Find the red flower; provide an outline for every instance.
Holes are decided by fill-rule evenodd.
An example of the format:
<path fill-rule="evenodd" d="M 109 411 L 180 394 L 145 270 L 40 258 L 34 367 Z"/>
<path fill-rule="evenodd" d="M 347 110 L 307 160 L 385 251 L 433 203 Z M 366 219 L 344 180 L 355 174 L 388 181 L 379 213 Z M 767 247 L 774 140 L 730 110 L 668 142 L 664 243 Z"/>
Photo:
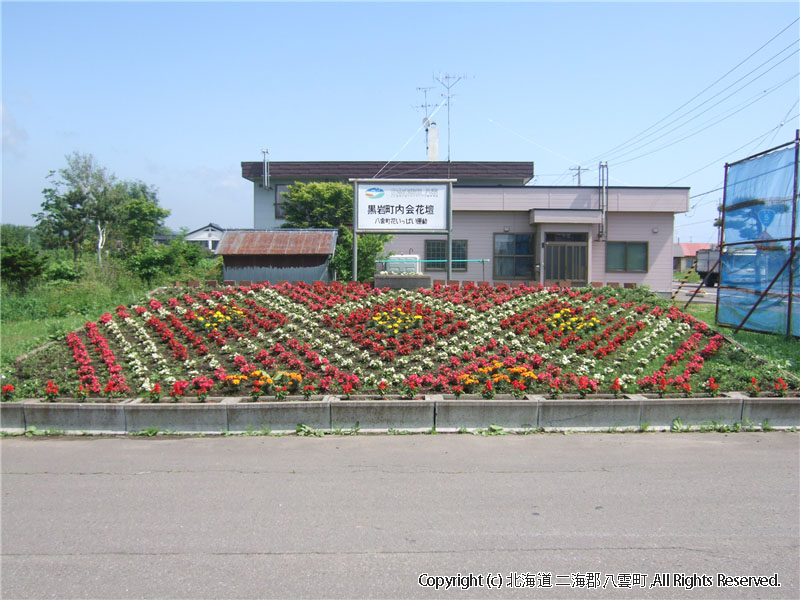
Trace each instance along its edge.
<path fill-rule="evenodd" d="M 58 385 L 51 380 L 47 380 L 45 395 L 48 400 L 53 401 L 58 397 L 59 391 Z"/>

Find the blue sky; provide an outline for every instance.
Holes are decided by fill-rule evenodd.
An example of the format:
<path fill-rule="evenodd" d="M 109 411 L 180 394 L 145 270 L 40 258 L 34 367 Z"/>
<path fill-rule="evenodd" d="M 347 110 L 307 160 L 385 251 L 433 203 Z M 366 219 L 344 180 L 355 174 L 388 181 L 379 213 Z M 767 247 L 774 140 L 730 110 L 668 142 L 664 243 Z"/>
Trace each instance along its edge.
<path fill-rule="evenodd" d="M 534 161 L 538 185 L 576 185 L 572 167 L 583 165 L 582 184 L 596 185 L 598 160 L 608 160 L 611 185 L 691 186 L 693 211 L 675 219 L 680 241 L 716 241 L 712 223 L 722 191 L 705 193 L 721 186 L 725 163 L 791 140 L 798 126 L 799 6 L 796 2 L 760 3 L 290 3 L 76 3 L 2 2 L 3 223 L 33 224 L 48 172 L 62 167 L 69 152 L 90 153 L 120 179 L 138 179 L 158 187 L 161 204 L 173 212 L 166 224 L 193 229 L 212 221 L 227 227 L 253 227 L 252 184 L 241 178 L 240 161 L 262 159 L 261 148 L 269 148 L 271 160 L 425 160 L 420 87 L 430 87 L 428 102 L 442 103 L 438 74 L 464 75 L 451 91 L 451 159 Z M 440 125 L 440 157 L 446 159 L 446 109 L 435 115 Z"/>

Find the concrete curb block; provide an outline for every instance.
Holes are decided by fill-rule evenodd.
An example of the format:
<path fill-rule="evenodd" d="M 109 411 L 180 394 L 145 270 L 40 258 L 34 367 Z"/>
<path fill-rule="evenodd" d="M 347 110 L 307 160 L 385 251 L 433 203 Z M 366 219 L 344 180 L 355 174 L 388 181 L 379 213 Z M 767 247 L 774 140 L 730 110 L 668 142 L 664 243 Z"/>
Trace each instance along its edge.
<path fill-rule="evenodd" d="M 0 430 L 12 433 L 17 433 L 26 429 L 24 410 L 24 405 L 21 403 L 4 403 L 0 412 Z"/>
<path fill-rule="evenodd" d="M 126 417 L 124 409 L 130 407 L 119 404 L 43 403 L 39 404 L 24 404 L 24 415 L 26 430 L 35 427 L 40 430 L 50 430 L 70 432 L 83 432 L 124 433 L 129 431 L 126 426 Z"/>
<path fill-rule="evenodd" d="M 436 403 L 436 430 L 441 431 L 482 428 L 494 425 L 505 428 L 522 429 L 534 429 L 538 427 L 540 406 L 538 402 L 526 400 L 497 401 L 461 400 L 443 400 Z"/>
<path fill-rule="evenodd" d="M 258 431 L 292 432 L 301 424 L 319 430 L 344 430 L 385 431 L 392 429 L 407 431 L 453 430 L 487 428 L 494 425 L 508 429 L 527 429 L 542 428 L 548 430 L 637 428 L 669 429 L 678 418 L 683 427 L 699 427 L 714 424 L 731 426 L 738 423 L 783 428 L 800 427 L 800 398 L 676 398 L 654 399 L 635 397 L 616 399 L 547 399 L 534 396 L 524 400 L 443 399 L 437 395 L 431 395 L 422 400 L 343 400 L 329 396 L 321 401 L 188 403 L 166 404 L 131 403 L 48 403 L 35 400 L 0 404 L 0 430 L 7 433 L 17 433 L 32 429 L 69 432 L 108 433 L 133 433 L 149 429 L 182 433 L 214 433 Z"/>
<path fill-rule="evenodd" d="M 296 431 L 297 426 L 302 424 L 315 429 L 327 430 L 331 428 L 330 402 L 283 402 L 281 403 L 240 403 L 227 406 L 228 414 L 228 431 L 235 432 L 245 432 L 250 430 L 261 431 Z"/>
<path fill-rule="evenodd" d="M 677 418 L 685 426 L 708 424 L 712 423 L 725 424 L 741 423 L 742 419 L 743 400 L 731 398 L 693 398 L 691 399 L 652 399 L 642 403 L 641 422 L 654 427 L 670 427 Z"/>
<path fill-rule="evenodd" d="M 642 401 L 635 399 L 617 399 L 612 402 L 605 400 L 583 399 L 554 400 L 544 400 L 539 403 L 539 417 L 538 426 L 545 429 L 558 429 L 582 427 L 607 428 L 620 427 L 638 427 L 641 422 L 641 413 Z"/>
<path fill-rule="evenodd" d="M 743 401 L 742 420 L 748 419 L 753 424 L 761 424 L 768 421 L 770 427 L 795 427 L 800 423 L 800 402 L 793 398 L 748 398 Z"/>
<path fill-rule="evenodd" d="M 366 401 L 339 401 L 330 403 L 330 428 L 335 429 L 347 429 L 376 430 L 385 431 L 389 429 L 416 430 L 432 430 L 435 426 L 435 403 L 427 401 L 376 401 L 368 400 Z"/>
<path fill-rule="evenodd" d="M 164 405 L 142 404 L 124 406 L 127 431 L 131 433 L 153 428 L 163 431 L 167 430 L 178 432 L 203 433 L 214 433 L 223 432 L 228 430 L 227 406 L 218 404 L 172 404 Z"/>

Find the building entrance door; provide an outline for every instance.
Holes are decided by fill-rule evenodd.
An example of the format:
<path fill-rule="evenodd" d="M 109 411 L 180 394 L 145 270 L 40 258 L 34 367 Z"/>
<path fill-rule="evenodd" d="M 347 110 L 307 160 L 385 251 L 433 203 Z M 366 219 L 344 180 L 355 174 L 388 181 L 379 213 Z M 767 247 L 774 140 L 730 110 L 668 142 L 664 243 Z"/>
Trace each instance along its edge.
<path fill-rule="evenodd" d="M 582 287 L 587 285 L 588 279 L 588 233 L 565 233 L 549 232 L 545 234 L 544 253 L 544 285 L 548 287 L 555 285 L 568 285 L 574 287 Z"/>

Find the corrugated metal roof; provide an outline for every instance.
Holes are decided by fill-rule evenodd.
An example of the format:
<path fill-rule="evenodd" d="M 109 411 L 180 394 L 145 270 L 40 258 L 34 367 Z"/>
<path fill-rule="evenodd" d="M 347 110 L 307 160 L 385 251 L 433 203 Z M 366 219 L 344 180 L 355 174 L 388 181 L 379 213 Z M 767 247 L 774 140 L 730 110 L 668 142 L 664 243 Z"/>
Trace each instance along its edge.
<path fill-rule="evenodd" d="M 333 254 L 335 248 L 338 231 L 334 229 L 280 229 L 278 230 L 229 230 L 225 232 L 219 243 L 216 253 L 220 255 L 326 255 Z"/>
<path fill-rule="evenodd" d="M 520 184 L 526 183 L 534 176 L 534 162 L 482 161 L 400 161 L 387 163 L 382 161 L 280 161 L 269 163 L 270 176 L 282 179 L 296 178 L 305 180 L 317 178 L 343 180 L 350 178 L 375 178 L 376 173 L 380 172 L 377 178 L 453 178 L 461 180 L 482 179 L 514 180 Z M 242 162 L 242 177 L 251 180 L 260 180 L 263 176 L 263 162 Z"/>

